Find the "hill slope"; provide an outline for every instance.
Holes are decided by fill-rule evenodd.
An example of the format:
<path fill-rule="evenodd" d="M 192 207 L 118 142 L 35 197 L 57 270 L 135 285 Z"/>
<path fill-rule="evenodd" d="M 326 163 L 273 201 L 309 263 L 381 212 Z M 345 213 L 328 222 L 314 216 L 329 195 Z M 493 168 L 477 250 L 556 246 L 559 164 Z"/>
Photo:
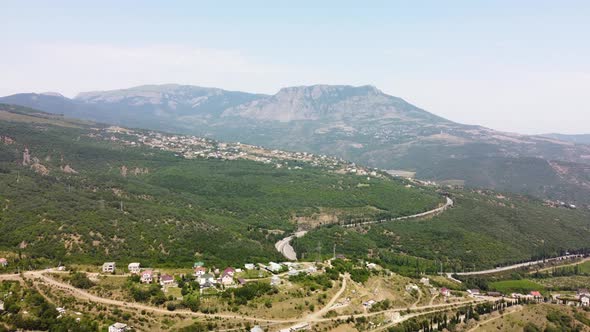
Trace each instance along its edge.
<path fill-rule="evenodd" d="M 482 268 L 563 254 L 566 250 L 590 248 L 587 240 L 590 235 L 590 215 L 587 211 L 543 206 L 541 202 L 525 197 L 506 194 L 502 195 L 491 191 L 451 191 L 455 204 L 454 208 L 440 215 L 428 219 L 411 222 L 396 222 L 355 228 L 327 227 L 308 232 L 304 237 L 296 239 L 294 245 L 299 254 L 314 255 L 319 239 L 324 243 L 336 243 L 338 252 L 346 255 L 363 257 L 369 254 L 375 259 L 381 260 L 385 264 L 396 265 L 395 270 L 407 265 L 412 272 L 418 267 L 423 270 L 429 269 L 430 274 L 440 270 L 440 265 L 433 262 L 443 262 L 446 271 L 461 271 L 476 268 Z M 410 257 L 419 257 L 428 259 L 419 264 L 414 262 Z"/>
<path fill-rule="evenodd" d="M 553 133 L 551 134 L 545 134 L 541 135 L 543 136 L 564 141 L 566 141 L 581 144 L 590 144 L 590 134 L 583 134 L 573 135 L 563 134 Z"/>
<path fill-rule="evenodd" d="M 590 163 L 590 146 L 539 136 L 529 136 L 500 132 L 477 126 L 462 125 L 439 117 L 418 108 L 399 98 L 388 95 L 371 86 L 342 86 L 320 85 L 284 88 L 272 96 L 230 92 L 224 90 L 174 85 L 162 85 L 100 92 L 82 93 L 75 99 L 69 100 L 61 113 L 83 118 L 130 126 L 175 131 L 296 151 L 305 151 L 332 155 L 373 167 L 415 172 L 418 177 L 440 181 L 459 180 L 471 187 L 484 187 L 530 194 L 554 200 L 562 200 L 581 205 L 590 203 L 590 182 L 585 166 Z M 54 106 L 43 106 L 40 100 L 61 97 L 16 95 L 0 99 L 51 112 L 59 112 Z M 506 175 L 505 169 L 512 169 L 515 176 Z M 559 167 L 565 162 L 572 167 Z M 35 104 L 30 100 L 37 97 Z"/>
<path fill-rule="evenodd" d="M 324 157 L 305 154 L 290 154 L 243 145 L 229 145 L 203 139 L 87 123 L 16 106 L 0 105 L 0 249 L 14 252 L 19 251 L 29 256 L 72 262 L 87 262 L 140 260 L 146 264 L 171 265 L 186 265 L 197 259 L 211 264 L 235 264 L 276 259 L 280 257 L 273 245 L 283 232 L 291 232 L 296 226 L 295 221 L 301 218 L 312 220 L 318 215 L 341 219 L 371 216 L 377 217 L 403 215 L 430 209 L 444 200 L 430 189 L 406 188 L 403 182 L 391 180 L 379 174 L 358 176 L 344 173 L 348 164 Z"/>

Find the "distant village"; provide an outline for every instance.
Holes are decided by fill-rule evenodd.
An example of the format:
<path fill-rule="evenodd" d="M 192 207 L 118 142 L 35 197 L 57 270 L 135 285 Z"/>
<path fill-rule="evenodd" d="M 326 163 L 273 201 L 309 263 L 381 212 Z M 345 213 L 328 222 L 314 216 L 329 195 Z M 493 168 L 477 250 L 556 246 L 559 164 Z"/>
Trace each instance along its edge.
<path fill-rule="evenodd" d="M 382 173 L 376 169 L 360 166 L 342 159 L 323 155 L 317 155 L 305 152 L 292 152 L 268 149 L 258 146 L 238 143 L 222 143 L 210 139 L 187 135 L 174 135 L 151 131 L 142 132 L 120 127 L 113 126 L 103 129 L 94 129 L 98 132 L 87 136 L 118 142 L 130 146 L 145 146 L 171 152 L 180 157 L 188 159 L 203 158 L 229 160 L 250 160 L 267 164 L 274 164 L 276 168 L 283 168 L 289 170 L 295 170 L 302 169 L 303 164 L 315 167 L 322 167 L 340 173 L 354 174 L 362 176 L 382 177 Z"/>

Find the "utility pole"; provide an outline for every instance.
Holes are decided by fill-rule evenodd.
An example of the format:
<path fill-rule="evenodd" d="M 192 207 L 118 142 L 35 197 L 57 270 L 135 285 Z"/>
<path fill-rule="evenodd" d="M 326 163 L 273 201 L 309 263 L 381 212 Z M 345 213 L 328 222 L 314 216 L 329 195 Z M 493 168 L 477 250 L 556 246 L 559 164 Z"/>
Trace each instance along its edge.
<path fill-rule="evenodd" d="M 321 262 L 321 242 L 318 241 L 318 246 L 317 248 L 318 252 L 318 256 L 317 261 L 318 263 Z"/>
<path fill-rule="evenodd" d="M 17 184 L 18 184 L 20 180 L 20 171 L 17 171 L 17 182 L 16 180 Z"/>
<path fill-rule="evenodd" d="M 121 199 L 120 204 L 120 210 L 123 211 L 123 202 Z"/>

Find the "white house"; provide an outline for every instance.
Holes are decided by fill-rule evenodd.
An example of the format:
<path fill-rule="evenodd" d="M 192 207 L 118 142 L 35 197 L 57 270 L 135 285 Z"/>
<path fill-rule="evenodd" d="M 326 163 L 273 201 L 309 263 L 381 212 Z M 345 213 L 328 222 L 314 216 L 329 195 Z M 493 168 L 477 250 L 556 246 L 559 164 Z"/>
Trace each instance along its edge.
<path fill-rule="evenodd" d="M 467 291 L 470 295 L 475 296 L 480 295 L 480 290 L 478 289 L 468 289 Z"/>
<path fill-rule="evenodd" d="M 197 280 L 202 287 L 206 285 L 212 285 L 216 283 L 215 281 L 215 277 L 213 274 L 209 273 L 205 273 L 197 279 Z"/>
<path fill-rule="evenodd" d="M 196 266 L 194 269 L 194 273 L 193 275 L 197 278 L 201 277 L 202 276 L 207 273 L 207 269 L 205 267 L 201 266 Z"/>
<path fill-rule="evenodd" d="M 162 286 L 166 286 L 171 285 L 174 283 L 174 279 L 173 276 L 165 274 L 160 276 L 160 285 Z"/>
<path fill-rule="evenodd" d="M 224 273 L 220 279 L 221 284 L 225 286 L 229 286 L 234 284 L 234 280 L 233 276 L 228 273 Z"/>
<path fill-rule="evenodd" d="M 153 271 L 149 270 L 147 270 L 140 273 L 141 277 L 140 281 L 143 283 L 152 283 L 153 281 Z"/>
<path fill-rule="evenodd" d="M 128 264 L 128 269 L 130 273 L 134 274 L 138 274 L 140 271 L 140 264 L 141 263 L 135 262 Z"/>
<path fill-rule="evenodd" d="M 425 277 L 424 277 L 420 279 L 420 283 L 421 283 L 426 286 L 429 286 L 430 285 L 430 281 L 429 278 Z"/>
<path fill-rule="evenodd" d="M 120 323 L 117 322 L 109 326 L 108 331 L 109 332 L 124 332 L 128 331 L 128 327 L 126 324 Z"/>
<path fill-rule="evenodd" d="M 274 262 L 269 262 L 268 267 L 269 270 L 273 272 L 278 272 L 282 269 L 282 265 Z"/>
<path fill-rule="evenodd" d="M 111 273 L 115 272 L 116 266 L 115 262 L 105 262 L 102 267 L 102 272 L 105 273 Z"/>
<path fill-rule="evenodd" d="M 580 302 L 582 306 L 586 307 L 590 306 L 590 296 L 586 295 L 584 295 L 580 297 Z"/>
<path fill-rule="evenodd" d="M 245 269 L 247 270 L 251 270 L 255 269 L 255 265 L 250 263 L 248 263 L 244 265 Z"/>
<path fill-rule="evenodd" d="M 227 274 L 228 275 L 232 277 L 233 277 L 236 271 L 232 268 L 230 267 L 228 267 L 223 271 L 222 276 Z"/>

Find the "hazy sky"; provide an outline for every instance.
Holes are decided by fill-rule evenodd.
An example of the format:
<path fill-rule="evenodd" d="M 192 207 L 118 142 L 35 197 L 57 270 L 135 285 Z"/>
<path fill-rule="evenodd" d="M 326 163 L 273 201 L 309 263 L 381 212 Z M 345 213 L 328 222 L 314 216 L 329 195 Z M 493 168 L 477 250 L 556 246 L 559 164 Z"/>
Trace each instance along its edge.
<path fill-rule="evenodd" d="M 526 133 L 558 132 L 569 133 L 590 133 L 590 1 L 363 1 L 141 1 L 0 1 L 0 96 L 21 92 L 56 91 L 70 97 L 81 91 L 122 88 L 149 83 L 179 83 L 274 94 L 280 87 L 321 83 L 358 85 L 371 84 L 390 94 L 401 97 L 431 112 L 459 122 L 484 125 L 496 129 Z"/>

